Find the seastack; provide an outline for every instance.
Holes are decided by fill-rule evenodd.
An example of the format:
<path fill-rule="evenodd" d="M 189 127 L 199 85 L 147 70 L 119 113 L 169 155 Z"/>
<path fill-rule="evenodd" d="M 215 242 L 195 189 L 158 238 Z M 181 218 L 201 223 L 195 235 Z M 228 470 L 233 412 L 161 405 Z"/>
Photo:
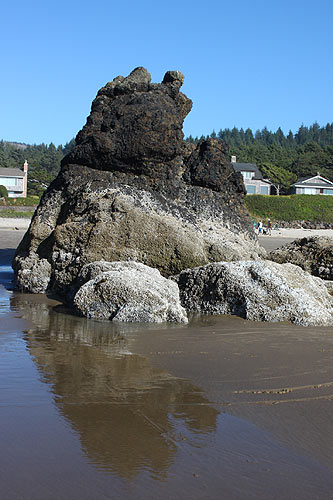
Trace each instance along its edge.
<path fill-rule="evenodd" d="M 243 204 L 244 188 L 241 175 L 233 171 L 229 161 L 227 148 L 217 140 L 201 141 L 197 147 L 184 142 L 182 128 L 184 119 L 191 110 L 192 102 L 180 90 L 184 77 L 179 71 L 167 71 L 161 84 L 152 83 L 147 69 L 136 68 L 127 78 L 119 76 L 100 89 L 94 101 L 86 124 L 76 137 L 76 147 L 63 159 L 60 173 L 44 194 L 32 220 L 30 227 L 17 250 L 13 263 L 17 285 L 20 290 L 36 293 L 51 291 L 69 297 L 82 266 L 97 261 L 136 261 L 157 269 L 166 277 L 177 274 L 185 269 L 217 261 L 229 261 L 260 258 L 263 254 L 255 238 L 249 216 Z"/>

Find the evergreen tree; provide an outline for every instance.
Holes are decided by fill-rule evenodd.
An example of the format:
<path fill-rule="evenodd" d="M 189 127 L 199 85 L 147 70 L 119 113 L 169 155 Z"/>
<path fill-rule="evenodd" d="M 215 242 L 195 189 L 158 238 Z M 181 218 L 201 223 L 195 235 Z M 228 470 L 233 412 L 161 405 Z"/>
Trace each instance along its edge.
<path fill-rule="evenodd" d="M 272 183 L 276 190 L 277 195 L 281 194 L 281 190 L 286 194 L 289 190 L 292 183 L 296 182 L 297 178 L 297 175 L 281 167 L 279 167 L 270 163 L 265 163 L 259 166 L 259 167 L 264 177 L 268 178 Z"/>
<path fill-rule="evenodd" d="M 303 125 L 301 125 L 298 131 L 295 135 L 295 139 L 297 144 L 300 145 L 302 145 L 306 143 L 308 138 L 309 138 L 309 132 L 308 128 Z"/>

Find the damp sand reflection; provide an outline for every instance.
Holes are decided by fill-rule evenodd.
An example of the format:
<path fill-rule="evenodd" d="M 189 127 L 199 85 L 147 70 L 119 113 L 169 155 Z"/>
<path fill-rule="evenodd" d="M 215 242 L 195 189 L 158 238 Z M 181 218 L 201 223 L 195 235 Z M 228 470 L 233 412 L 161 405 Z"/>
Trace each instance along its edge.
<path fill-rule="evenodd" d="M 218 412 L 203 395 L 201 390 L 185 380 L 150 366 L 146 358 L 130 352 L 130 342 L 124 335 L 124 325 L 92 321 L 66 314 L 63 309 L 38 300 L 38 296 L 16 295 L 12 300 L 12 307 L 23 311 L 23 317 L 38 326 L 27 330 L 24 337 L 30 353 L 44 381 L 51 387 L 57 407 L 79 435 L 83 451 L 96 466 L 115 472 L 125 478 L 134 477 L 143 467 L 150 469 L 155 476 L 164 476 L 176 453 L 177 447 L 185 438 L 178 429 L 177 421 L 181 420 L 191 433 L 194 447 L 196 434 L 215 432 Z M 137 327 L 132 324 L 132 332 Z"/>

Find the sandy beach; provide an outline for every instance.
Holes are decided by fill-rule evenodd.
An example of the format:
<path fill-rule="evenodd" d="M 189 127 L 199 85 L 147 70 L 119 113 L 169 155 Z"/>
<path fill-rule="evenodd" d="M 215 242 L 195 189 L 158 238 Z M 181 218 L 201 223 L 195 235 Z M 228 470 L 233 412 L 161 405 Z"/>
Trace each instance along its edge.
<path fill-rule="evenodd" d="M 333 237 L 333 229 L 306 229 L 282 228 L 278 230 L 272 230 L 271 236 L 262 235 L 259 239 L 263 240 L 267 238 L 283 238 L 294 239 L 306 237 L 317 236 L 324 236 Z"/>
<path fill-rule="evenodd" d="M 280 247 L 300 238 L 316 236 L 325 236 L 333 238 L 333 229 L 316 230 L 308 229 L 303 229 L 283 228 L 278 230 L 273 230 L 271 235 L 258 235 L 260 245 L 264 247 L 268 251 L 270 251 Z"/>
<path fill-rule="evenodd" d="M 27 230 L 30 224 L 31 219 L 29 218 L 8 218 L 0 217 L 0 230 Z"/>

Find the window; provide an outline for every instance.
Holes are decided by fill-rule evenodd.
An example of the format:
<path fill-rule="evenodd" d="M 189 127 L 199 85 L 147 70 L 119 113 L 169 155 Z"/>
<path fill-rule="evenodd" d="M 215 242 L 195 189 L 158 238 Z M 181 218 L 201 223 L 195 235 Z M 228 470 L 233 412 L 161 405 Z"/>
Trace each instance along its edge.
<path fill-rule="evenodd" d="M 260 194 L 263 194 L 268 195 L 269 193 L 269 186 L 267 186 L 261 185 L 260 188 Z"/>
<path fill-rule="evenodd" d="M 1 184 L 7 186 L 16 186 L 17 184 L 17 178 L 13 177 L 1 177 Z"/>
<path fill-rule="evenodd" d="M 322 190 L 325 192 L 322 194 L 327 195 L 333 195 L 333 189 L 326 189 Z"/>
<path fill-rule="evenodd" d="M 304 188 L 304 194 L 316 194 L 316 189 L 314 188 Z"/>
<path fill-rule="evenodd" d="M 245 171 L 240 172 L 242 173 L 244 179 L 251 179 L 253 177 L 254 173 L 253 172 Z"/>
<path fill-rule="evenodd" d="M 256 194 L 256 186 L 254 185 L 245 185 L 245 187 L 248 195 L 249 194 Z"/>

